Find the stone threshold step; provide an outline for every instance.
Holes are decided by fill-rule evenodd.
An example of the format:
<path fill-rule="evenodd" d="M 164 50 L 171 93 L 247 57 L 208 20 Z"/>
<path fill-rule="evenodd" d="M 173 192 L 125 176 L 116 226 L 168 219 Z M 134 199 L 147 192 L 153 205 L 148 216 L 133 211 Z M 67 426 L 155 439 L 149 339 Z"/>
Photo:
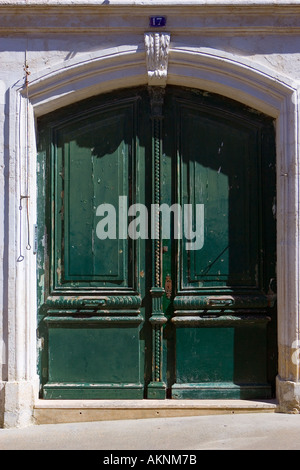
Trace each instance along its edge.
<path fill-rule="evenodd" d="M 276 400 L 179 400 L 170 400 L 165 400 L 38 400 L 34 408 L 34 418 L 36 424 L 53 424 L 79 422 L 106 421 L 119 420 L 157 418 L 198 416 L 205 415 L 227 414 L 242 413 L 256 413 L 261 412 L 265 413 L 276 412 L 277 408 L 277 404 Z"/>

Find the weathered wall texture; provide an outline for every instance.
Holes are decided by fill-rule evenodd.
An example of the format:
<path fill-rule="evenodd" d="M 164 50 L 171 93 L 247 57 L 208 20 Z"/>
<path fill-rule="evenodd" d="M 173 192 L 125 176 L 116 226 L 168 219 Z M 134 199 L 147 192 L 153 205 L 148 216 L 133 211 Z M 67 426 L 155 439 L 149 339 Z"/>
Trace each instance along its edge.
<path fill-rule="evenodd" d="M 300 6 L 298 1 L 240 1 L 236 0 L 210 1 L 87 1 L 0 0 L 0 189 L 1 195 L 0 234 L 0 423 L 5 426 L 20 426 L 30 423 L 33 406 L 38 392 L 35 325 L 36 311 L 36 276 L 32 229 L 30 236 L 31 251 L 27 249 L 26 201 L 22 200 L 23 211 L 19 211 L 20 195 L 29 194 L 30 227 L 34 226 L 36 214 L 35 184 L 35 162 L 36 150 L 35 117 L 83 98 L 109 90 L 143 84 L 148 82 L 144 34 L 154 30 L 149 27 L 149 15 L 166 15 L 168 24 L 157 32 L 167 31 L 170 35 L 167 83 L 195 87 L 229 96 L 276 118 L 278 189 L 277 211 L 278 219 L 278 329 L 279 355 L 278 395 L 282 411 L 300 412 L 299 367 L 291 359 L 298 347 L 299 333 L 299 244 L 298 236 L 299 204 L 299 123 L 298 108 L 300 77 Z M 17 262 L 19 255 L 24 256 L 24 261 Z"/>

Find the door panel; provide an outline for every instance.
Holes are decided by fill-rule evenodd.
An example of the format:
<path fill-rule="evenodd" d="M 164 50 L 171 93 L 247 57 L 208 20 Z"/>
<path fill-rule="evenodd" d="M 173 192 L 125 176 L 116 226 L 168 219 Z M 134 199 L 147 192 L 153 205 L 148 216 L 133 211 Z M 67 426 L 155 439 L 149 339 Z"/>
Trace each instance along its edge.
<path fill-rule="evenodd" d="M 178 98 L 176 104 L 178 124 L 176 131 L 178 167 L 178 201 L 182 208 L 186 204 L 191 204 L 193 208 L 193 229 L 194 233 L 196 219 L 195 208 L 197 204 L 204 206 L 204 224 L 203 245 L 198 249 L 187 250 L 186 245 L 189 240 L 184 236 L 179 248 L 178 276 L 179 280 L 178 292 L 215 292 L 248 289 L 250 293 L 264 296 L 263 275 L 261 200 L 261 123 L 252 122 L 244 115 L 222 110 L 211 109 L 203 103 L 188 103 Z M 173 96 L 171 109 L 175 100 Z"/>
<path fill-rule="evenodd" d="M 272 396 L 276 371 L 276 311 L 275 274 L 276 252 L 274 205 L 275 201 L 275 146 L 272 120 L 233 101 L 196 90 L 167 86 L 166 90 L 138 88 L 93 98 L 40 119 L 38 206 L 39 269 L 38 292 L 39 315 L 41 396 L 49 398 L 263 398 Z M 157 240 L 151 240 L 152 204 L 179 207 L 179 215 L 168 219 L 166 227 L 163 210 L 154 218 L 159 227 Z M 142 212 L 127 212 L 135 203 L 145 207 L 147 224 L 138 227 L 135 238 L 126 229 Z"/>
<path fill-rule="evenodd" d="M 96 321 L 93 325 L 93 318 L 85 322 L 80 321 L 80 325 L 70 324 L 65 320 L 63 325 L 55 324 L 49 324 L 49 371 L 48 382 L 45 386 L 45 398 L 100 398 L 132 398 L 132 396 L 143 398 L 141 379 L 138 366 L 140 362 L 139 351 L 139 329 L 134 325 L 124 325 L 120 332 L 120 322 L 117 326 L 100 325 Z M 109 351 L 109 367 L 107 367 L 107 351 Z M 75 390 L 70 384 L 77 384 Z M 116 345 L 116 335 L 119 339 Z"/>
<path fill-rule="evenodd" d="M 204 244 L 202 248 L 191 250 L 181 249 L 183 255 L 182 264 L 183 275 L 181 288 L 241 286 L 247 285 L 256 287 L 256 267 L 259 261 L 258 250 L 258 221 L 256 215 L 259 209 L 257 171 L 256 132 L 243 129 L 241 123 L 235 123 L 232 119 L 228 122 L 213 115 L 207 117 L 195 109 L 190 110 L 183 106 L 181 110 L 181 146 L 179 150 L 182 177 L 180 198 L 181 204 L 204 205 Z M 188 242 L 184 238 L 183 243 Z M 193 217 L 195 223 L 195 213 Z"/>
<path fill-rule="evenodd" d="M 135 126 L 134 107 L 132 103 L 125 106 L 120 103 L 119 108 L 100 111 L 91 118 L 74 120 L 69 124 L 56 131 L 57 147 L 57 165 L 62 168 L 63 176 L 56 171 L 54 177 L 54 185 L 56 192 L 56 206 L 54 224 L 57 229 L 54 244 L 58 256 L 54 256 L 54 273 L 57 288 L 68 288 L 72 286 L 88 288 L 93 286 L 107 288 L 133 287 L 133 259 L 128 257 L 131 249 L 130 240 L 117 238 L 119 230 L 118 204 L 120 196 L 128 198 L 133 189 L 129 177 L 132 173 L 135 143 Z M 109 231 L 114 238 L 107 238 L 100 243 L 97 233 L 97 227 L 101 219 L 97 214 L 97 207 L 101 204 L 107 204 L 105 209 L 116 212 L 115 223 L 107 224 L 103 223 L 103 231 Z M 58 269 L 61 262 L 64 270 Z M 60 254 L 61 247 L 65 247 Z"/>

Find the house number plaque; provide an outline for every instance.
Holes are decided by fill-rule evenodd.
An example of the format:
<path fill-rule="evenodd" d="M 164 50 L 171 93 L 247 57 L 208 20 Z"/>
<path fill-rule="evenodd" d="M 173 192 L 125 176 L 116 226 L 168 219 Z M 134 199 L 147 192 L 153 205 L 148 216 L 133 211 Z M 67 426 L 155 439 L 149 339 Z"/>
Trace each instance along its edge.
<path fill-rule="evenodd" d="M 150 17 L 150 26 L 153 27 L 162 27 L 166 25 L 166 17 L 162 16 L 154 16 Z"/>

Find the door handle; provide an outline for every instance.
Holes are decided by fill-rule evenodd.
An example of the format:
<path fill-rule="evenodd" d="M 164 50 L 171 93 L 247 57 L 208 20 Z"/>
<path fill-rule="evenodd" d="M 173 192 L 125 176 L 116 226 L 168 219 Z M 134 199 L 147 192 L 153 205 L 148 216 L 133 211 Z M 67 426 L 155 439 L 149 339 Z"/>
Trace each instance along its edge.
<path fill-rule="evenodd" d="M 218 299 L 210 298 L 209 300 L 209 304 L 210 306 L 221 307 L 232 306 L 234 303 L 234 299 Z"/>
<path fill-rule="evenodd" d="M 92 299 L 84 301 L 84 306 L 86 307 L 90 307 L 97 308 L 99 306 L 104 306 L 106 303 L 106 299 Z"/>
<path fill-rule="evenodd" d="M 166 296 L 169 300 L 171 298 L 172 292 L 172 280 L 170 276 L 171 275 L 166 275 L 165 284 L 165 290 Z"/>

